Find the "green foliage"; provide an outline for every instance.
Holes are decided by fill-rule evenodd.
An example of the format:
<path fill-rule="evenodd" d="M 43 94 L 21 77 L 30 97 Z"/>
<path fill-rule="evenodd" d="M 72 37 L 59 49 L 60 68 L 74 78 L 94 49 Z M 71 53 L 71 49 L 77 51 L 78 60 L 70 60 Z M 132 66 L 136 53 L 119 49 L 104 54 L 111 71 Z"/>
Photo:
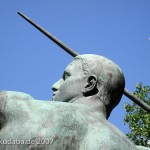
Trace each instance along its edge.
<path fill-rule="evenodd" d="M 125 104 L 125 108 L 127 113 L 126 114 L 124 120 L 124 122 L 128 124 L 130 129 L 130 132 L 126 135 L 137 145 L 141 145 L 149 147 L 150 137 L 150 114 L 134 103 L 130 104 Z M 134 93 L 134 94 L 142 100 L 149 105 L 150 105 L 150 87 L 148 86 L 143 86 L 142 83 L 136 85 L 136 89 Z"/>

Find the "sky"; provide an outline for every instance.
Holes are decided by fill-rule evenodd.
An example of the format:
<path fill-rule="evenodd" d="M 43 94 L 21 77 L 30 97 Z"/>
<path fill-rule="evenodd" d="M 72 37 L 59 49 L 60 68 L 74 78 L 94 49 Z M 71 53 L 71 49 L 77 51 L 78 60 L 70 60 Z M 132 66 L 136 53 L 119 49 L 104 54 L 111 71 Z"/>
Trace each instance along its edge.
<path fill-rule="evenodd" d="M 23 13 L 75 50 L 77 52 L 81 54 L 95 54 L 104 56 L 112 60 L 119 65 L 125 75 L 126 87 L 129 91 L 134 92 L 136 84 L 141 82 L 145 85 L 150 85 L 150 63 L 149 59 L 150 53 L 150 0 L 109 0 L 78 0 L 74 1 L 66 0 L 62 1 L 54 0 L 46 0 L 42 1 L 38 0 L 12 0 L 1 0 L 0 9 L 0 60 L 0 65 L 1 69 L 0 74 L 0 90 L 25 92 L 31 95 L 36 99 L 45 100 L 50 100 L 52 96 L 51 86 L 61 77 L 64 70 L 68 64 L 72 61 L 72 57 L 51 41 L 17 14 L 18 10 Z M 126 103 L 130 103 L 131 101 L 123 95 L 121 102 L 113 111 L 109 120 L 122 131 L 127 134 L 129 131 L 128 125 L 124 125 L 123 120 L 125 116 L 125 110 L 123 106 Z"/>

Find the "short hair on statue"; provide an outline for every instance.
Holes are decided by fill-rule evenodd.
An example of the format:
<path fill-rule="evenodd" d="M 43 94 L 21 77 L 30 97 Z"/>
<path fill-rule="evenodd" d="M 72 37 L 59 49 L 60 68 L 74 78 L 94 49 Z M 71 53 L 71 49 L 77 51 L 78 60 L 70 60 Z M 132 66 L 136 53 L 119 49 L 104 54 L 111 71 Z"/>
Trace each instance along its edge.
<path fill-rule="evenodd" d="M 99 55 L 89 54 L 85 54 L 83 55 L 79 55 L 75 57 L 73 61 L 81 60 L 82 64 L 82 68 L 84 75 L 90 76 L 91 75 L 95 75 L 97 78 L 97 85 L 98 93 L 96 94 L 100 100 L 101 101 L 103 102 L 106 107 L 106 111 L 107 115 L 106 118 L 108 118 L 112 110 L 117 106 L 121 99 L 125 86 L 125 79 L 123 74 L 121 70 L 117 64 L 110 60 L 104 57 Z"/>

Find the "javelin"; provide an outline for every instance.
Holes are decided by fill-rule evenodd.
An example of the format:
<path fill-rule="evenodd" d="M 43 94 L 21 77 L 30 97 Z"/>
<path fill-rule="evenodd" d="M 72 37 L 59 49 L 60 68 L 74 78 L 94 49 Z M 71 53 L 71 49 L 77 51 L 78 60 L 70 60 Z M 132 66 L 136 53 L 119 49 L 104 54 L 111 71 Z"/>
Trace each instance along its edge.
<path fill-rule="evenodd" d="M 18 14 L 31 24 L 45 35 L 55 43 L 68 53 L 72 56 L 75 57 L 80 54 L 78 54 L 78 53 L 71 48 L 69 47 L 65 44 L 50 33 L 40 26 L 34 22 L 29 18 L 20 12 L 18 12 Z M 135 103 L 141 107 L 145 110 L 150 113 L 150 106 L 148 105 L 140 99 L 134 95 L 134 94 L 130 92 L 126 89 L 125 88 L 123 94 L 130 99 Z"/>

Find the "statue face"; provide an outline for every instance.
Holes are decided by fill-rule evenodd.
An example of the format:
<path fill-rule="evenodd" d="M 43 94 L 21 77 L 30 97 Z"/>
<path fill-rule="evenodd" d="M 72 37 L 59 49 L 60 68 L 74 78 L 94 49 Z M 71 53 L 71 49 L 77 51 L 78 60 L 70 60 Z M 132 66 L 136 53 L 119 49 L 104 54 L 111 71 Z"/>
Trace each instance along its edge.
<path fill-rule="evenodd" d="M 52 89 L 54 92 L 52 99 L 52 100 L 56 101 L 60 101 L 65 102 L 73 101 L 78 98 L 83 96 L 82 91 L 82 90 L 84 87 L 86 79 L 85 78 L 83 74 L 82 67 L 82 65 L 81 60 L 76 60 L 69 64 L 65 70 L 61 79 L 55 83 L 52 87 Z"/>

